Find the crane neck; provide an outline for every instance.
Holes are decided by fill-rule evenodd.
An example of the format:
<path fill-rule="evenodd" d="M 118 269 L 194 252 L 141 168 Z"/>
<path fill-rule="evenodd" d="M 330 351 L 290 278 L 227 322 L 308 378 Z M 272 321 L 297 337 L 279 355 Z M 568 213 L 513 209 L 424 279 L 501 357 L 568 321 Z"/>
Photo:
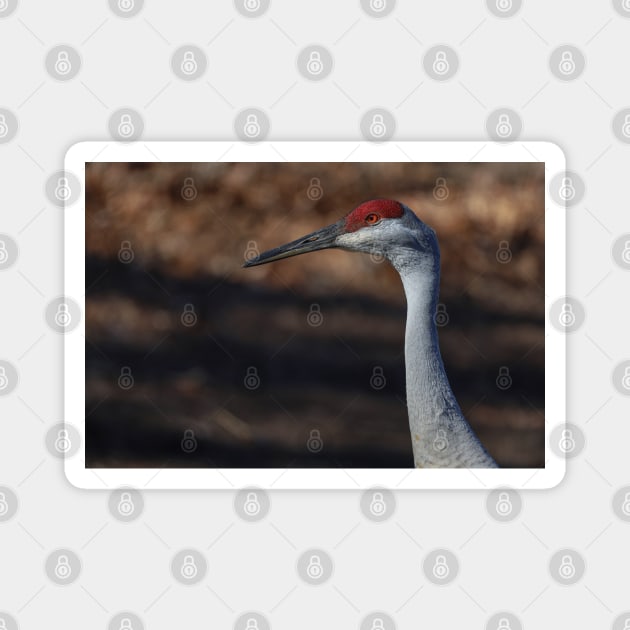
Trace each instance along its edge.
<path fill-rule="evenodd" d="M 435 316 L 439 294 L 440 268 L 439 251 L 435 242 L 435 251 L 430 254 L 425 251 L 405 250 L 399 256 L 393 255 L 390 260 L 401 276 L 407 300 L 407 312 L 405 349 L 407 404 L 415 466 L 419 468 L 476 467 L 496 467 L 495 463 L 485 450 L 463 415 L 451 388 L 443 363 L 440 351 Z"/>

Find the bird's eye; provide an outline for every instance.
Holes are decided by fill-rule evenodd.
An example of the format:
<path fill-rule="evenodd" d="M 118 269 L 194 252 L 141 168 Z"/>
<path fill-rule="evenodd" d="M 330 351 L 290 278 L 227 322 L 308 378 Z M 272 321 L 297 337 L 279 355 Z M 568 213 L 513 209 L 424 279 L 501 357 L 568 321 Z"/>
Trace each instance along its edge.
<path fill-rule="evenodd" d="M 373 225 L 379 222 L 380 221 L 380 217 L 378 214 L 374 213 L 369 213 L 365 218 L 365 223 L 369 225 Z"/>

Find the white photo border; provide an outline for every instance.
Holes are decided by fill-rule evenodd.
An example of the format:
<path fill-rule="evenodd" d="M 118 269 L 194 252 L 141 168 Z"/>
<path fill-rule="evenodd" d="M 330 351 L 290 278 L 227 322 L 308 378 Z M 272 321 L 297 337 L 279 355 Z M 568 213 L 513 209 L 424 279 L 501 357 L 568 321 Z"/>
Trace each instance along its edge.
<path fill-rule="evenodd" d="M 82 187 L 80 199 L 65 209 L 64 236 L 64 295 L 75 300 L 85 315 L 85 163 L 100 162 L 467 162 L 545 162 L 545 207 L 540 210 L 545 222 L 545 466 L 538 469 L 301 469 L 87 468 L 85 457 L 85 316 L 78 327 L 64 336 L 64 401 L 65 421 L 77 429 L 81 437 L 81 447 L 76 454 L 63 460 L 65 473 L 70 483 L 81 489 L 112 489 L 126 486 L 141 489 L 235 489 L 239 488 L 353 490 L 380 487 L 395 489 L 473 489 L 488 490 L 498 487 L 529 490 L 553 488 L 563 480 L 566 469 L 566 458 L 557 455 L 550 447 L 550 435 L 555 428 L 566 423 L 566 334 L 551 326 L 547 314 L 552 303 L 566 294 L 566 209 L 552 198 L 549 189 L 551 179 L 566 168 L 564 152 L 556 145 L 548 142 L 521 142 L 499 143 L 479 141 L 453 142 L 429 142 L 409 141 L 377 143 L 344 141 L 219 142 L 140 142 L 126 143 L 91 141 L 74 144 L 65 155 L 65 171 L 77 175 Z"/>

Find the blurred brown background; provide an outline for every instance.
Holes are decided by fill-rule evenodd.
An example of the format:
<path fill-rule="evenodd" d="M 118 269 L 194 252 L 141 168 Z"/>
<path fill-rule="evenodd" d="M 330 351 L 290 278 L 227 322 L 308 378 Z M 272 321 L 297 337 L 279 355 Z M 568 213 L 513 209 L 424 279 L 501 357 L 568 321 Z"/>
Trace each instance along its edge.
<path fill-rule="evenodd" d="M 413 467 L 405 400 L 404 335 L 406 309 L 401 281 L 387 262 L 376 262 L 368 256 L 340 251 L 318 252 L 251 269 L 241 269 L 245 257 L 293 239 L 334 221 L 368 198 L 390 197 L 405 203 L 437 231 L 442 253 L 441 312 L 440 342 L 447 373 L 462 409 L 490 453 L 505 467 L 544 467 L 544 164 L 281 163 L 167 164 L 92 163 L 87 167 L 86 248 L 86 450 L 88 467 Z M 497 386 L 497 377 L 507 370 L 511 383 L 507 390 Z M 372 388 L 374 372 L 386 378 L 383 389 Z"/>

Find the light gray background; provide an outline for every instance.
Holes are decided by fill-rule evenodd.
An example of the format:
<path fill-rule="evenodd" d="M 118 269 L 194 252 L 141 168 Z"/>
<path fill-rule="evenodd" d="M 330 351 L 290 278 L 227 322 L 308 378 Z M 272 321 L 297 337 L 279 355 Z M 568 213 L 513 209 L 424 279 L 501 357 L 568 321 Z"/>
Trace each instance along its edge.
<path fill-rule="evenodd" d="M 15 365 L 20 382 L 0 400 L 0 485 L 13 493 L 0 520 L 0 617 L 8 627 L 118 628 L 126 610 L 134 628 L 219 628 L 246 627 L 243 615 L 253 610 L 275 629 L 369 628 L 375 611 L 391 617 L 398 628 L 495 628 L 503 610 L 512 627 L 537 628 L 623 628 L 630 603 L 626 571 L 630 563 L 630 522 L 616 514 L 613 501 L 629 483 L 630 399 L 622 395 L 614 367 L 630 357 L 627 265 L 615 262 L 613 244 L 630 230 L 628 215 L 629 145 L 613 131 L 613 119 L 630 104 L 626 64 L 630 56 L 630 21 L 621 2 L 515 1 L 503 18 L 484 1 L 418 2 L 399 0 L 376 14 L 366 2 L 271 0 L 246 16 L 245 2 L 139 2 L 126 18 L 110 8 L 117 2 L 30 2 L 0 2 L 0 108 L 11 111 L 19 124 L 0 146 L 0 232 L 13 238 L 20 254 L 14 264 L 0 268 L 0 359 Z M 584 196 L 568 209 L 569 266 L 568 295 L 582 305 L 586 319 L 568 335 L 568 420 L 585 434 L 583 448 L 569 460 L 566 480 L 553 491 L 520 493 L 521 508 L 514 518 L 494 519 L 487 492 L 395 492 L 396 508 L 390 518 L 372 520 L 362 510 L 360 492 L 271 492 L 268 514 L 253 522 L 240 516 L 235 492 L 142 492 L 143 506 L 133 518 L 116 516 L 110 493 L 76 491 L 65 481 L 60 458 L 47 447 L 49 430 L 63 420 L 61 386 L 62 336 L 45 322 L 48 303 L 62 295 L 62 210 L 46 196 L 46 181 L 61 168 L 66 148 L 83 139 L 111 139 L 114 112 L 131 109 L 142 124 L 142 139 L 237 139 L 236 119 L 243 110 L 260 110 L 267 139 L 362 139 L 362 118 L 369 110 L 386 110 L 395 122 L 394 140 L 493 138 L 491 118 L 499 109 L 513 112 L 520 139 L 553 140 L 566 150 L 569 168 L 585 182 Z M 299 578 L 299 555 L 313 547 L 329 554 L 334 564 L 333 576 L 322 585 L 310 585 Z M 449 549 L 460 566 L 454 582 L 438 586 L 426 578 L 422 563 L 435 549 Z M 78 74 L 64 81 L 50 75 L 45 61 L 49 51 L 61 44 L 73 46 L 82 60 Z M 181 550 L 196 550 L 207 560 L 207 573 L 198 584 L 183 584 L 171 570 L 173 559 Z M 332 54 L 331 73 L 316 82 L 304 76 L 296 61 L 306 46 L 322 46 Z M 460 61 L 455 76 L 436 81 L 425 71 L 424 54 L 436 45 L 449 47 Z M 574 80 L 558 77 L 549 65 L 555 48 L 572 45 L 584 55 L 585 67 Z M 203 75 L 183 78 L 173 72 L 174 54 L 187 44 L 197 46 L 207 58 Z M 79 559 L 81 572 L 60 586 L 46 570 L 62 549 Z M 584 569 L 583 576 L 563 582 L 552 575 L 555 553 L 566 550 Z"/>

